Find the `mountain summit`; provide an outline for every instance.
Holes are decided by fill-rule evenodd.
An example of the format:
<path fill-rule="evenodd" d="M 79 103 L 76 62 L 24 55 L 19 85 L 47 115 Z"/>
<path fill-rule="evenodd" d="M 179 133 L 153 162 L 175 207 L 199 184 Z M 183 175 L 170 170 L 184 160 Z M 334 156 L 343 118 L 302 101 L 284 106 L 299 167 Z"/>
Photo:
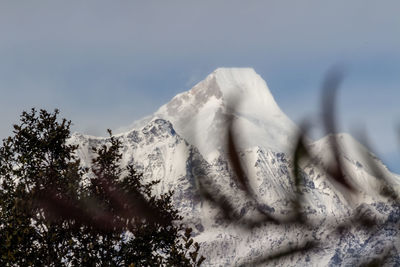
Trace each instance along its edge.
<path fill-rule="evenodd" d="M 287 151 L 292 143 L 293 137 L 297 129 L 295 125 L 280 109 L 273 97 L 265 81 L 251 68 L 218 68 L 190 90 L 177 95 L 168 103 L 160 108 L 154 115 L 172 122 L 177 132 L 189 142 L 195 145 L 208 161 L 212 161 L 223 148 L 226 139 L 227 125 L 228 119 L 233 118 L 235 136 L 240 139 L 240 147 L 244 149 L 249 147 L 262 146 L 275 151 Z"/>

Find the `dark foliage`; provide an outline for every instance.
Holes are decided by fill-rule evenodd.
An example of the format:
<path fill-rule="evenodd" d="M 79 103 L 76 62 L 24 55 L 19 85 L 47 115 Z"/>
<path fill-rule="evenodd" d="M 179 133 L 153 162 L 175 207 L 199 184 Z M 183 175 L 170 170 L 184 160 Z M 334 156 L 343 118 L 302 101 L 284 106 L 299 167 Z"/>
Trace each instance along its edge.
<path fill-rule="evenodd" d="M 182 219 L 171 203 L 172 192 L 156 197 L 152 193 L 152 187 L 159 182 L 143 183 L 141 174 L 137 173 L 133 166 L 128 166 L 126 170 L 120 167 L 119 162 L 122 156 L 119 151 L 121 146 L 120 141 L 110 135 L 108 144 L 92 149 L 96 156 L 90 170 L 81 169 L 79 160 L 73 155 L 78 146 L 68 144 L 67 140 L 70 136 L 70 121 L 57 119 L 58 109 L 53 113 L 33 109 L 30 113 L 24 112 L 21 117 L 21 125 L 14 125 L 14 136 L 5 140 L 0 150 L 0 266 L 160 266 L 198 266 L 204 261 L 204 257 L 198 255 L 199 245 L 193 242 L 190 229 L 176 224 Z"/>

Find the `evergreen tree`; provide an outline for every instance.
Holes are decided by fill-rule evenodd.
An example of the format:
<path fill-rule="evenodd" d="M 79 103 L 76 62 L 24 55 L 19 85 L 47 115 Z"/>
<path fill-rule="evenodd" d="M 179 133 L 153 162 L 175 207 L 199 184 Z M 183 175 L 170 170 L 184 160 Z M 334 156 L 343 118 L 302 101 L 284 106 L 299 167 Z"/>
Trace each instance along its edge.
<path fill-rule="evenodd" d="M 90 170 L 83 170 L 74 153 L 78 147 L 67 143 L 70 133 L 70 121 L 57 119 L 58 109 L 53 113 L 32 109 L 31 113 L 25 112 L 21 115 L 21 125 L 14 125 L 14 136 L 4 140 L 0 152 L 0 266 L 61 266 L 65 265 L 80 266 L 156 266 L 199 266 L 205 258 L 198 255 L 199 246 L 191 237 L 191 230 L 177 224 L 182 219 L 171 203 L 172 192 L 156 197 L 152 193 L 152 187 L 159 182 L 143 183 L 143 176 L 137 172 L 132 165 L 124 169 L 119 166 L 121 142 L 110 134 L 109 143 L 93 150 L 96 155 Z"/>

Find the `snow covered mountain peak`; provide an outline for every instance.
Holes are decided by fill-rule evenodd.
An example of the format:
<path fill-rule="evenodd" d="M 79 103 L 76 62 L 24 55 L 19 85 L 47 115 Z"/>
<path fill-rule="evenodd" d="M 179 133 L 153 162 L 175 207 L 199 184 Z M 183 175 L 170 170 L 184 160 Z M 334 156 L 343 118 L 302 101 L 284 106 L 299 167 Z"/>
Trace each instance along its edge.
<path fill-rule="evenodd" d="M 270 110 L 280 110 L 274 99 L 265 81 L 251 68 L 218 68 L 205 79 L 205 82 L 209 80 L 215 79 L 216 83 L 219 87 L 225 99 L 229 102 L 241 100 L 245 100 L 256 106 L 261 105 Z"/>
<path fill-rule="evenodd" d="M 276 115 L 282 113 L 274 99 L 265 81 L 251 68 L 218 68 L 210 74 L 202 81 L 195 85 L 192 89 L 185 93 L 180 94 L 167 104 L 170 115 L 173 115 L 174 109 L 180 100 L 188 100 L 187 95 L 193 96 L 195 101 L 189 104 L 193 104 L 198 108 L 210 101 L 215 101 L 222 106 L 230 109 L 234 107 L 237 112 L 239 108 L 241 112 L 249 113 L 268 112 Z"/>
<path fill-rule="evenodd" d="M 226 140 L 227 123 L 232 117 L 237 131 L 237 136 L 241 141 L 240 145 L 243 149 L 256 146 L 261 146 L 277 151 L 288 151 L 294 139 L 292 135 L 296 133 L 297 128 L 294 124 L 280 109 L 273 97 L 265 81 L 251 68 L 218 68 L 190 90 L 177 95 L 170 102 L 163 106 L 153 115 L 171 121 L 176 131 L 190 143 L 195 145 L 208 161 L 215 159 L 223 148 Z"/>

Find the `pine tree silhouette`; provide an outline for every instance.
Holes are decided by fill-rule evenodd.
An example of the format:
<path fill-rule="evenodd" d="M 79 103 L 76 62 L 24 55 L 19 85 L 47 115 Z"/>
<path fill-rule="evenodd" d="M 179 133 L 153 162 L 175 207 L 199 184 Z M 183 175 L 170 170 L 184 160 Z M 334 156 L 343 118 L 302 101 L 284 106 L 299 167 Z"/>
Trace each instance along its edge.
<path fill-rule="evenodd" d="M 165 266 L 198 266 L 204 261 L 204 257 L 198 255 L 199 245 L 193 242 L 190 229 L 178 224 L 181 218 L 171 203 L 172 191 L 155 197 L 151 192 L 152 187 L 159 182 L 143 183 L 143 176 L 131 165 L 125 169 L 121 168 L 119 162 L 122 156 L 120 152 L 121 142 L 109 133 L 108 143 L 92 150 L 96 155 L 90 169 L 83 169 L 74 153 L 78 146 L 68 144 L 71 122 L 65 119 L 57 120 L 58 110 L 53 113 L 32 109 L 31 112 L 22 112 L 20 125 L 14 125 L 14 135 L 4 140 L 0 152 L 0 266 L 7 266 Z"/>

